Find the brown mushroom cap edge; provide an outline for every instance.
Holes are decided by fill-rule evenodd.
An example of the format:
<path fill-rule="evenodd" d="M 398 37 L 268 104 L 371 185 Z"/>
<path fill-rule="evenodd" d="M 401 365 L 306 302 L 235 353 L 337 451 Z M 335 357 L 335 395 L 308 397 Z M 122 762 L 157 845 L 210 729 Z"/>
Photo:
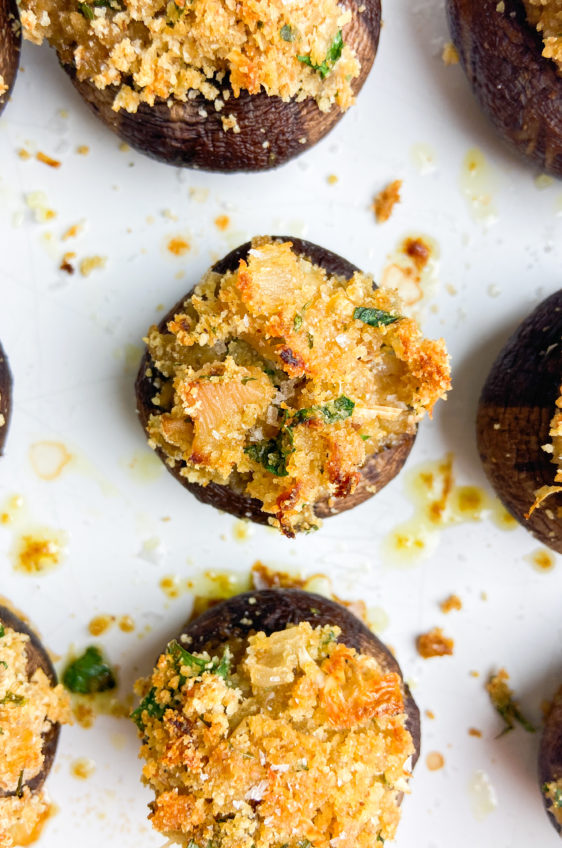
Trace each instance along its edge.
<path fill-rule="evenodd" d="M 171 165 L 223 172 L 267 170 L 279 166 L 308 149 L 328 133 L 344 114 L 335 104 L 327 113 L 321 112 L 313 99 L 284 101 L 263 92 L 253 95 L 243 90 L 238 98 L 231 96 L 222 112 L 217 112 L 212 104 L 201 95 L 186 101 L 158 99 L 153 107 L 142 102 L 135 114 L 125 110 L 113 111 L 112 107 L 117 91 L 115 85 L 100 91 L 91 81 L 78 81 L 73 65 L 63 65 L 78 91 L 95 114 L 127 143 L 140 152 Z M 354 47 L 361 64 L 360 74 L 353 82 L 354 95 L 358 94 L 372 66 L 377 50 L 381 25 L 381 0 L 346 0 L 341 5 L 352 12 L 352 20 L 343 30 L 344 42 Z M 221 117 L 233 114 L 241 131 L 224 130 Z"/>
<path fill-rule="evenodd" d="M 412 759 L 412 770 L 419 756 L 421 739 L 419 710 L 402 675 L 399 665 L 389 650 L 367 627 L 362 621 L 344 606 L 325 597 L 298 589 L 289 588 L 256 590 L 244 593 L 215 605 L 187 625 L 182 632 L 188 639 L 189 651 L 207 651 L 212 656 L 218 654 L 227 642 L 232 649 L 236 660 L 238 642 L 242 651 L 245 647 L 247 638 L 251 633 L 262 631 L 267 635 L 285 629 L 287 625 L 308 621 L 314 627 L 328 625 L 337 626 L 342 630 L 338 640 L 356 651 L 373 656 L 385 672 L 394 672 L 401 677 L 405 711 L 407 716 L 406 726 L 412 737 L 415 750 Z"/>
<path fill-rule="evenodd" d="M 540 34 L 528 21 L 522 0 L 503 0 L 504 11 L 499 12 L 497 0 L 447 0 L 447 11 L 451 36 L 470 84 L 483 110 L 505 141 L 519 153 L 533 161 L 540 169 L 562 177 L 562 79 L 555 62 L 542 56 L 543 44 Z"/>
<path fill-rule="evenodd" d="M 350 509 L 370 498 L 390 482 L 400 471 L 406 460 L 415 440 L 415 434 L 405 434 L 398 443 L 369 457 L 360 470 L 361 478 L 354 492 L 345 497 L 331 501 L 327 498 L 316 503 L 314 509 L 315 515 L 322 519 Z M 262 511 L 261 502 L 227 486 L 211 482 L 206 486 L 189 482 L 181 473 L 183 462 L 171 467 L 166 463 L 166 454 L 160 449 L 155 451 L 165 464 L 167 469 L 178 481 L 201 501 L 240 518 L 246 518 L 260 524 L 268 524 L 269 514 Z M 360 269 L 338 255 L 307 241 L 286 236 L 275 236 L 271 238 L 292 242 L 294 251 L 324 268 L 328 274 L 349 278 Z M 138 411 L 141 424 L 146 433 L 150 415 L 158 411 L 152 400 L 158 391 L 153 382 L 159 377 L 147 350 L 143 356 L 135 384 Z M 252 243 L 248 242 L 234 250 L 213 266 L 215 273 L 222 274 L 238 268 L 240 260 L 247 256 Z M 181 309 L 192 293 L 193 289 L 175 305 L 159 323 L 160 332 L 165 332 L 167 324 Z M 151 369 L 151 376 L 146 376 L 147 369 Z"/>
<path fill-rule="evenodd" d="M 0 443 L 0 457 L 2 454 L 7 435 L 11 412 L 12 390 L 12 379 L 8 361 L 1 344 L 0 345 Z"/>
<path fill-rule="evenodd" d="M 58 683 L 56 673 L 47 651 L 34 631 L 12 611 L 4 606 L 0 605 L 0 623 L 6 627 L 20 633 L 26 634 L 29 638 L 26 649 L 27 657 L 27 674 L 29 680 L 37 669 L 41 669 L 45 674 L 53 686 Z M 40 790 L 46 779 L 52 766 L 56 751 L 60 730 L 60 724 L 49 724 L 49 729 L 43 736 L 43 743 L 42 747 L 44 758 L 43 765 L 40 772 L 30 780 L 26 781 L 24 785 L 28 786 L 31 792 L 36 792 Z M 0 788 L 0 797 L 17 794 L 14 792 L 3 792 Z"/>
<path fill-rule="evenodd" d="M 542 486 L 553 485 L 557 467 L 551 461 L 551 455 L 542 450 L 542 446 L 551 442 L 549 431 L 562 381 L 562 289 L 541 303 L 522 323 L 503 348 L 492 367 L 481 393 L 477 416 L 477 439 L 480 456 L 487 476 L 508 511 L 541 542 L 562 554 L 562 531 L 560 521 L 556 516 L 557 509 L 562 506 L 562 496 L 554 493 L 526 519 L 530 509 L 535 500 L 535 492 Z"/>
<path fill-rule="evenodd" d="M 19 62 L 21 47 L 21 28 L 18 9 L 16 0 L 0 0 L 0 75 L 8 89 L 0 97 L 0 115 L 4 109 L 9 98 L 16 78 Z"/>
<path fill-rule="evenodd" d="M 562 780 L 562 687 L 555 697 L 550 712 L 546 719 L 539 750 L 538 769 L 539 783 L 546 809 L 554 827 L 562 836 L 562 826 L 552 814 L 548 800 L 544 795 L 543 788 L 545 784 Z"/>

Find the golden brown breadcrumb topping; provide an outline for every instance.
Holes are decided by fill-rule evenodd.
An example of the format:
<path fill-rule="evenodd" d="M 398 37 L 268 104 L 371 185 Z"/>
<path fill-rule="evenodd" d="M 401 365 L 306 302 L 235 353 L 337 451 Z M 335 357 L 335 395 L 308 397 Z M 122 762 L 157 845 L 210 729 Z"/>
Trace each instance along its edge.
<path fill-rule="evenodd" d="M 45 39 L 56 49 L 62 61 L 75 67 L 78 79 L 92 81 L 100 90 L 112 85 L 118 88 L 113 108 L 136 112 L 140 103 L 154 104 L 156 98 L 186 101 L 199 92 L 218 111 L 228 112 L 228 99 L 232 93 L 237 98 L 241 91 L 279 96 L 284 100 L 314 98 L 322 111 L 329 111 L 335 103 L 344 111 L 353 103 L 352 81 L 359 75 L 360 65 L 354 50 L 345 43 L 346 29 L 351 20 L 351 12 L 335 0 L 314 0 L 296 3 L 280 0 L 117 0 L 22 0 L 20 8 L 25 37 L 39 44 Z M 237 127 L 227 115 L 225 129 Z"/>
<path fill-rule="evenodd" d="M 549 802 L 549 809 L 552 814 L 558 823 L 562 826 L 562 776 L 560 779 L 544 784 L 543 789 L 543 793 L 545 797 Z"/>
<path fill-rule="evenodd" d="M 557 493 L 562 491 L 562 444 L 562 385 L 560 388 L 560 394 L 556 401 L 556 411 L 550 423 L 549 435 L 552 441 L 542 446 L 543 451 L 552 456 L 552 463 L 556 465 L 557 469 L 554 479 L 554 485 L 544 485 L 535 491 L 535 500 L 526 516 L 527 520 L 538 507 L 553 494 Z"/>
<path fill-rule="evenodd" d="M 562 71 L 562 0 L 523 0 L 529 21 L 538 31 L 541 35 L 544 43 L 543 56 L 553 60 Z"/>
<path fill-rule="evenodd" d="M 182 476 L 203 486 L 214 480 L 260 500 L 271 522 L 288 535 L 319 525 L 311 509 L 320 499 L 345 497 L 356 489 L 365 460 L 379 451 L 397 444 L 405 434 L 414 433 L 418 421 L 450 387 L 448 358 L 443 341 L 424 340 L 415 320 L 402 315 L 402 304 L 395 291 L 373 288 L 373 278 L 358 272 L 349 280 L 333 276 L 293 251 L 291 242 L 273 242 L 265 238 L 255 240 L 246 260 L 241 260 L 237 269 L 221 276 L 210 270 L 163 332 L 152 326 L 146 341 L 161 386 L 153 401 L 162 410 L 150 417 L 148 427 L 151 447 L 163 450 L 171 467 L 180 463 Z"/>
<path fill-rule="evenodd" d="M 54 686 L 41 669 L 36 669 L 30 679 L 27 672 L 28 657 L 26 647 L 29 641 L 29 636 L 0 625 L 0 727 L 2 731 L 0 739 L 0 790 L 15 794 L 0 798 L 0 848 L 9 848 L 13 845 L 25 844 L 47 811 L 48 805 L 43 791 L 32 793 L 25 784 L 41 772 L 44 762 L 42 735 L 55 723 L 67 723 L 71 721 L 68 697 L 61 685 Z"/>
<path fill-rule="evenodd" d="M 175 641 L 160 657 L 151 678 L 138 683 L 138 691 L 145 696 L 134 716 L 142 734 L 143 779 L 157 795 L 150 816 L 153 826 L 172 840 L 186 845 L 225 848 L 296 848 L 300 846 L 355 848 L 378 848 L 382 841 L 393 838 L 399 819 L 401 793 L 408 790 L 408 763 L 414 749 L 406 724 L 400 676 L 384 672 L 373 657 L 361 654 L 336 641 L 340 629 L 300 623 L 267 636 L 262 632 L 250 637 L 234 661 L 226 648 L 223 658 L 189 653 Z"/>

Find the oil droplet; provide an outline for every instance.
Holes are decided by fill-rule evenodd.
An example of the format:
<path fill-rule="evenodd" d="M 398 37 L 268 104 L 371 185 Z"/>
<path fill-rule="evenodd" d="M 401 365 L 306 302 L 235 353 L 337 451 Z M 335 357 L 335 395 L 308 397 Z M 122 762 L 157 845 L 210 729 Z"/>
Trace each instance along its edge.
<path fill-rule="evenodd" d="M 134 454 L 130 460 L 125 464 L 134 480 L 140 483 L 147 483 L 152 482 L 160 477 L 164 470 L 164 466 L 155 453 L 143 450 Z"/>
<path fill-rule="evenodd" d="M 163 593 L 170 599 L 175 599 L 179 597 L 181 592 L 181 586 L 179 578 L 173 575 L 169 575 L 162 578 L 159 583 L 159 586 Z"/>
<path fill-rule="evenodd" d="M 507 531 L 515 530 L 518 526 L 518 522 L 508 511 L 498 499 L 496 499 L 491 515 L 492 522 L 500 529 Z"/>
<path fill-rule="evenodd" d="M 112 733 L 110 736 L 110 740 L 112 744 L 116 750 L 122 750 L 126 747 L 127 738 L 124 734 L 120 733 Z"/>
<path fill-rule="evenodd" d="M 472 777 L 469 782 L 468 788 L 468 792 L 470 799 L 472 812 L 475 818 L 479 821 L 483 821 L 497 806 L 497 797 L 488 777 L 483 771 L 479 770 Z"/>
<path fill-rule="evenodd" d="M 419 303 L 423 299 L 428 300 L 435 292 L 438 286 L 439 256 L 439 248 L 437 242 L 426 234 L 415 233 L 404 237 L 387 257 L 387 262 L 380 276 L 380 287 L 397 289 L 406 307 L 406 314 L 411 314 L 413 306 Z"/>
<path fill-rule="evenodd" d="M 67 540 L 66 536 L 63 532 L 46 528 L 41 528 L 34 532 L 21 535 L 16 541 L 12 551 L 12 557 L 15 570 L 34 575 L 47 573 L 55 568 L 60 564 L 66 550 Z"/>
<path fill-rule="evenodd" d="M 93 760 L 83 757 L 85 758 L 79 758 L 72 762 L 71 767 L 71 775 L 80 780 L 85 780 L 92 776 L 95 771 L 95 764 Z"/>
<path fill-rule="evenodd" d="M 388 628 L 390 621 L 388 614 L 382 607 L 376 606 L 367 608 L 367 624 L 374 633 L 379 634 Z"/>
<path fill-rule="evenodd" d="M 135 631 L 135 623 L 133 619 L 130 615 L 124 615 L 119 618 L 118 623 L 119 628 L 122 632 L 129 633 Z"/>
<path fill-rule="evenodd" d="M 42 441 L 32 444 L 29 450 L 29 456 L 32 467 L 36 474 L 42 479 L 46 481 L 52 481 L 57 478 L 72 459 L 72 455 L 61 442 L 51 441 Z"/>
<path fill-rule="evenodd" d="M 235 540 L 239 542 L 243 542 L 250 538 L 253 533 L 253 528 L 249 521 L 241 520 L 235 522 L 233 529 L 233 535 Z"/>
<path fill-rule="evenodd" d="M 463 161 L 460 178 L 460 188 L 467 201 L 470 214 L 476 220 L 489 225 L 496 223 L 499 218 L 493 200 L 493 194 L 496 188 L 496 179 L 491 168 L 482 152 L 476 148 L 472 148 L 467 153 Z"/>
<path fill-rule="evenodd" d="M 72 711 L 75 721 L 83 728 L 88 729 L 92 727 L 98 715 L 107 715 L 116 718 L 124 718 L 128 719 L 133 708 L 134 697 L 131 693 L 120 700 L 112 690 L 92 695 L 71 694 Z"/>
<path fill-rule="evenodd" d="M 7 499 L 4 503 L 0 517 L 0 523 L 5 524 L 10 524 L 14 521 L 23 508 L 25 502 L 23 496 L 18 494 L 16 494 L 7 498 Z"/>
<path fill-rule="evenodd" d="M 555 202 L 555 214 L 558 216 L 562 216 L 562 194 L 559 194 L 556 199 Z"/>
<path fill-rule="evenodd" d="M 95 617 L 88 623 L 88 629 L 91 635 L 95 636 L 99 636 L 106 632 L 113 624 L 115 620 L 115 616 L 104 614 Z"/>
<path fill-rule="evenodd" d="M 554 184 L 554 178 L 545 173 L 537 175 L 534 179 L 534 183 L 536 188 L 540 191 L 542 191 L 548 188 Z"/>
<path fill-rule="evenodd" d="M 524 557 L 524 559 L 530 563 L 537 572 L 544 573 L 551 571 L 555 568 L 556 562 L 554 555 L 550 551 L 545 548 L 539 548 Z"/>
<path fill-rule="evenodd" d="M 423 176 L 433 173 L 436 168 L 436 155 L 434 150 L 429 144 L 421 143 L 413 145 L 410 149 L 410 157 L 418 172 Z"/>
<path fill-rule="evenodd" d="M 49 819 L 58 814 L 60 808 L 55 803 L 49 803 L 44 811 L 40 816 L 32 831 L 28 831 L 24 822 L 20 825 L 15 825 L 11 830 L 10 835 L 12 836 L 14 844 L 20 846 L 28 846 L 37 842 L 40 838 L 44 828 Z"/>
<path fill-rule="evenodd" d="M 126 374 L 134 374 L 138 370 L 142 356 L 143 350 L 139 345 L 128 343 L 123 346 L 115 349 L 113 353 L 114 353 L 115 358 L 123 362 L 123 369 Z"/>
<path fill-rule="evenodd" d="M 445 760 L 441 752 L 433 751 L 429 752 L 426 758 L 426 762 L 427 768 L 431 771 L 435 771 L 440 770 L 445 765 Z"/>

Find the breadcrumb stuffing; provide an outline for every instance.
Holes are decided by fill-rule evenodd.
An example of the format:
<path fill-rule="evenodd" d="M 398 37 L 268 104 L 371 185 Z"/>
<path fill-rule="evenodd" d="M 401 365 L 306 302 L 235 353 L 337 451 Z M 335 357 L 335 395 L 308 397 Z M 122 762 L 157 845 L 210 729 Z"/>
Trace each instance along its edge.
<path fill-rule="evenodd" d="M 409 763 L 414 747 L 406 722 L 400 676 L 384 672 L 373 657 L 360 654 L 338 642 L 339 627 L 313 627 L 307 622 L 271 634 L 257 633 L 237 648 L 237 659 L 232 658 L 227 647 L 221 659 L 204 654 L 190 654 L 173 642 L 160 657 L 151 678 L 137 683 L 137 691 L 145 698 L 133 715 L 142 735 L 143 779 L 156 793 L 150 816 L 153 826 L 172 841 L 187 845 L 214 845 L 227 848 L 277 848 L 281 845 L 321 848 L 379 848 L 381 842 L 394 837 L 399 818 L 401 792 L 408 791 Z"/>
<path fill-rule="evenodd" d="M 376 195 L 372 207 L 375 214 L 376 222 L 380 224 L 388 221 L 391 216 L 394 209 L 395 205 L 401 201 L 400 191 L 403 184 L 403 180 L 395 180 L 389 184 Z"/>
<path fill-rule="evenodd" d="M 449 364 L 444 342 L 424 340 L 415 320 L 402 316 L 402 302 L 391 289 L 373 289 L 373 278 L 358 272 L 350 280 L 330 276 L 320 267 L 293 252 L 291 242 L 280 243 L 256 238 L 246 260 L 241 260 L 238 269 L 222 276 L 210 270 L 163 333 L 153 326 L 146 340 L 159 383 L 153 402 L 158 409 L 148 420 L 149 444 L 164 451 L 170 466 L 180 462 L 182 476 L 203 486 L 212 481 L 239 488 L 260 501 L 271 522 L 289 535 L 318 525 L 311 508 L 319 499 L 344 497 L 354 491 L 360 479 L 360 470 L 368 457 L 413 432 L 419 420 L 449 388 Z"/>
<path fill-rule="evenodd" d="M 544 47 L 542 55 L 546 58 L 553 60 L 562 71 L 562 0 L 523 0 L 529 22 L 533 25 L 542 36 Z"/>
<path fill-rule="evenodd" d="M 328 111 L 335 105 L 345 111 L 353 102 L 352 81 L 359 76 L 360 64 L 354 50 L 345 43 L 346 29 L 352 18 L 351 12 L 335 0 L 316 0 L 306 3 L 283 0 L 188 0 L 109 0 L 77 3 L 73 0 L 22 0 L 20 9 L 25 38 L 40 45 L 45 38 L 56 49 L 62 62 L 75 67 L 78 79 L 92 81 L 100 90 L 112 85 L 116 90 L 113 108 L 136 112 L 141 102 L 152 106 L 158 98 L 185 101 L 197 92 L 221 109 L 229 89 L 223 86 L 227 80 L 235 98 L 244 90 L 254 95 L 262 91 L 285 100 L 314 98 L 322 111 Z M 238 132 L 239 128 L 232 115 L 222 118 L 224 128 Z"/>
<path fill-rule="evenodd" d="M 46 812 L 48 805 L 43 791 L 32 793 L 26 784 L 41 772 L 44 762 L 42 734 L 46 733 L 54 723 L 71 723 L 70 703 L 62 685 L 54 686 L 41 669 L 36 669 L 30 679 L 27 671 L 28 659 L 27 648 L 29 637 L 10 628 L 0 625 L 0 725 L 1 729 L 0 786 L 1 793 L 16 793 L 10 796 L 0 797 L 0 847 L 7 848 L 19 844 L 28 844 L 25 840 L 30 836 Z"/>

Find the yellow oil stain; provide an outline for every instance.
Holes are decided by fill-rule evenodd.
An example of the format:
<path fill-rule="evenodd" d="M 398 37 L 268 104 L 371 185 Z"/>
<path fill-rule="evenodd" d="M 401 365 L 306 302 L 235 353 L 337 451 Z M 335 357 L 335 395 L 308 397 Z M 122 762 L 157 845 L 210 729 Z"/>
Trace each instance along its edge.
<path fill-rule="evenodd" d="M 134 631 L 136 626 L 133 618 L 130 615 L 126 614 L 121 616 L 118 620 L 118 626 L 121 631 L 125 633 L 130 633 Z"/>
<path fill-rule="evenodd" d="M 50 572 L 60 565 L 65 555 L 67 544 L 67 536 L 63 531 L 42 527 L 29 532 L 24 533 L 16 538 L 11 553 L 14 570 L 36 576 Z"/>
<path fill-rule="evenodd" d="M 249 521 L 241 520 L 237 520 L 233 527 L 233 536 L 236 541 L 242 543 L 248 540 L 253 534 L 253 527 Z"/>
<path fill-rule="evenodd" d="M 110 629 L 115 621 L 115 616 L 107 614 L 101 614 L 91 619 L 88 625 L 88 630 L 91 635 L 96 636 L 102 635 Z"/>
<path fill-rule="evenodd" d="M 149 483 L 154 481 L 160 477 L 164 470 L 164 466 L 155 453 L 147 450 L 142 450 L 135 453 L 125 464 L 125 466 L 134 480 L 139 483 Z"/>
<path fill-rule="evenodd" d="M 466 200 L 472 218 L 489 226 L 498 221 L 498 215 L 494 201 L 494 193 L 497 187 L 497 181 L 494 173 L 482 152 L 477 148 L 472 148 L 466 154 L 462 164 L 460 176 L 460 189 Z"/>
<path fill-rule="evenodd" d="M 24 822 L 15 824 L 10 830 L 10 834 L 14 845 L 23 846 L 29 846 L 38 842 L 41 837 L 46 824 L 52 818 L 57 815 L 60 809 L 57 805 L 51 802 L 47 804 L 46 808 L 40 815 L 31 832 L 27 828 Z"/>
<path fill-rule="evenodd" d="M 25 506 L 25 500 L 23 496 L 19 494 L 10 495 L 4 502 L 0 514 L 0 524 L 9 525 L 18 520 Z"/>
<path fill-rule="evenodd" d="M 131 693 L 120 699 L 112 690 L 90 695 L 81 695 L 73 693 L 70 696 L 73 715 L 75 722 L 85 729 L 92 728 L 98 715 L 106 715 L 115 718 L 123 718 L 128 720 L 133 708 L 134 697 Z"/>
<path fill-rule="evenodd" d="M 75 760 L 71 763 L 70 771 L 73 777 L 80 780 L 86 780 L 94 774 L 95 770 L 95 762 L 89 758 L 83 757 Z"/>
<path fill-rule="evenodd" d="M 524 557 L 524 559 L 532 565 L 534 569 L 540 573 L 546 573 L 553 570 L 555 568 L 556 562 L 554 555 L 546 548 L 539 548 Z"/>
<path fill-rule="evenodd" d="M 426 759 L 426 763 L 428 770 L 432 771 L 436 771 L 442 769 L 445 763 L 445 759 L 441 753 L 437 751 L 432 751 L 427 754 Z"/>
<path fill-rule="evenodd" d="M 116 359 L 123 363 L 123 371 L 127 374 L 132 374 L 136 373 L 139 367 L 143 351 L 143 348 L 137 344 L 128 343 L 120 347 L 114 349 L 113 354 Z"/>
<path fill-rule="evenodd" d="M 230 220 L 229 216 L 225 214 L 221 214 L 215 218 L 214 222 L 217 229 L 223 232 L 227 230 L 230 225 Z"/>
<path fill-rule="evenodd" d="M 423 300 L 427 301 L 434 295 L 439 283 L 439 259 L 440 253 L 438 244 L 432 237 L 421 233 L 413 233 L 402 238 L 393 251 L 388 254 L 386 263 L 380 276 L 380 286 L 384 288 L 390 288 L 398 290 L 405 305 L 407 314 L 412 314 L 413 308 Z"/>
<path fill-rule="evenodd" d="M 31 465 L 34 471 L 39 478 L 46 481 L 52 481 L 58 478 L 64 469 L 72 460 L 72 455 L 63 443 L 56 441 L 41 441 L 31 444 L 29 451 L 29 457 Z"/>
<path fill-rule="evenodd" d="M 437 157 L 434 149 L 429 144 L 423 143 L 417 143 L 410 148 L 410 158 L 420 175 L 424 176 L 434 172 L 436 168 Z"/>
<path fill-rule="evenodd" d="M 168 252 L 174 256 L 178 257 L 183 256 L 191 250 L 191 245 L 187 238 L 181 235 L 177 235 L 168 239 L 166 246 Z"/>
<path fill-rule="evenodd" d="M 479 487 L 470 485 L 455 486 L 453 469 L 453 454 L 448 454 L 444 459 L 427 462 L 405 474 L 406 492 L 414 507 L 413 516 L 393 529 L 383 541 L 382 548 L 384 559 L 390 565 L 406 567 L 413 565 L 430 556 L 437 547 L 443 529 L 450 526 L 470 522 L 479 522 L 490 517 L 498 525 L 501 517 L 504 529 L 512 529 L 512 524 L 504 519 L 505 510 L 498 500 Z"/>
<path fill-rule="evenodd" d="M 182 585 L 180 579 L 176 576 L 172 575 L 168 575 L 161 578 L 158 585 L 162 592 L 170 599 L 177 599 L 182 592 Z"/>

